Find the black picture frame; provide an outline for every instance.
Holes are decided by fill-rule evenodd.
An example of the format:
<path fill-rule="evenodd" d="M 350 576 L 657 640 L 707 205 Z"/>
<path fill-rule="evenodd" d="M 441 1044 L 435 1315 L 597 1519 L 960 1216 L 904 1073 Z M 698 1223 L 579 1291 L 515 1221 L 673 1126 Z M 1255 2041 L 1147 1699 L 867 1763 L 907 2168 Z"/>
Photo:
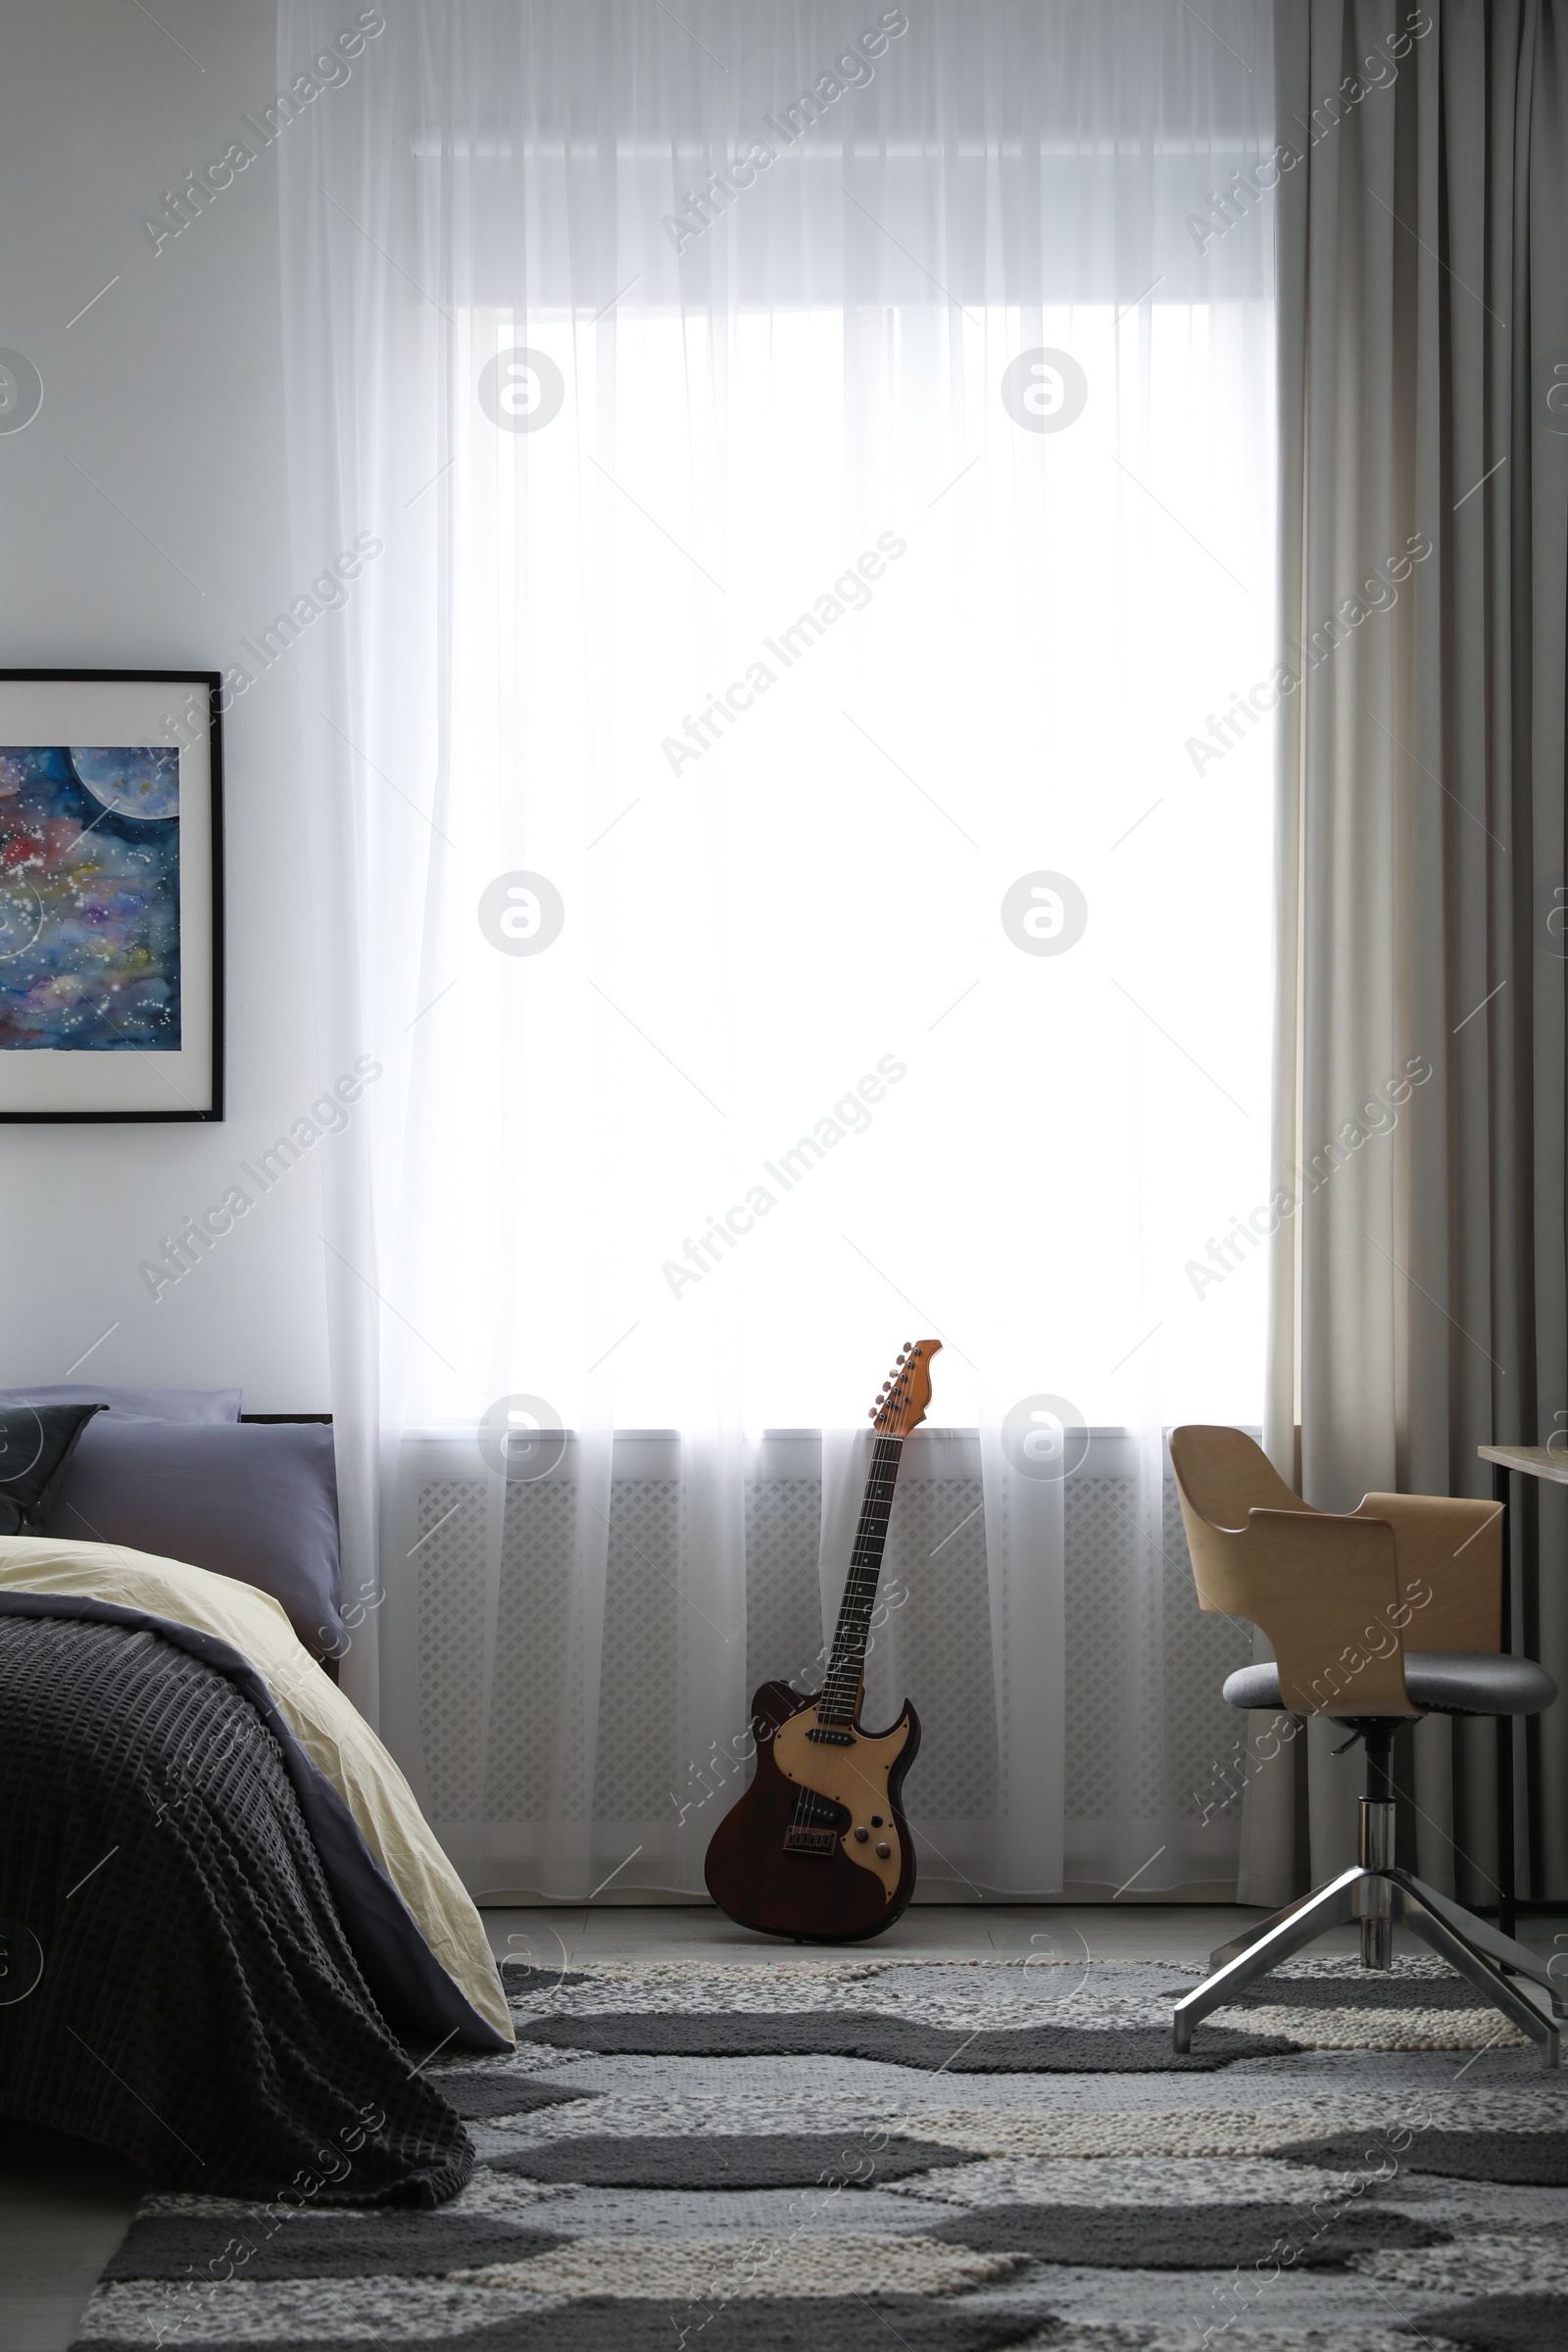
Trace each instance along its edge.
<path fill-rule="evenodd" d="M 208 834 L 208 855 L 197 863 L 204 940 L 195 944 L 185 937 L 185 866 L 181 865 L 181 990 L 187 986 L 192 946 L 207 950 L 194 957 L 198 982 L 205 982 L 202 1004 L 207 1050 L 182 1074 L 202 1073 L 195 1090 L 201 1101 L 160 1074 L 148 1082 L 149 1102 L 125 1106 L 80 1104 L 17 1106 L 9 1097 L 7 1064 L 30 1057 L 0 1049 L 0 1124 L 21 1126 L 222 1123 L 224 1119 L 225 1049 L 225 942 L 221 672 L 205 669 L 145 669 L 0 667 L 0 742 L 8 737 L 3 708 L 9 687 L 43 686 L 63 690 L 77 686 L 184 688 L 191 726 L 199 724 L 190 703 L 205 695 L 204 728 L 197 737 L 205 752 L 206 789 L 194 788 Z M 151 1098 L 154 1082 L 183 1097 L 187 1107 L 162 1107 Z M 183 754 L 192 747 L 177 730 L 172 735 L 135 739 L 178 742 L 181 752 L 181 822 L 185 822 Z M 80 1055 L 81 1063 L 124 1064 L 125 1054 Z M 61 743 L 102 741 L 103 737 L 60 732 Z M 162 1054 L 140 1054 L 135 1058 L 150 1065 L 164 1059 Z M 92 1073 L 73 1072 L 78 1091 Z"/>

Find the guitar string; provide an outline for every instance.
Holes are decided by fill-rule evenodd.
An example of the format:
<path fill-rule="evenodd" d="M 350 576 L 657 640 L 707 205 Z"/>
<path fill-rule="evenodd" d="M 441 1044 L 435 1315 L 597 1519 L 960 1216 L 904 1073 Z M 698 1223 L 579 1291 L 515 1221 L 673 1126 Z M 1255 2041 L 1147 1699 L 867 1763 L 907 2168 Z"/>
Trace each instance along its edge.
<path fill-rule="evenodd" d="M 884 1473 L 891 1461 L 894 1478 L 902 1448 L 902 1440 L 878 1433 L 865 1487 L 832 1650 L 817 1704 L 819 1725 L 832 1701 L 841 1653 L 841 1643 L 853 1643 L 855 1612 L 859 1604 L 858 1581 L 867 1563 L 863 1556 L 867 1544 L 875 1536 L 875 1506 L 880 1499 Z M 818 1816 L 818 1794 L 803 1785 L 797 1791 L 791 1826 L 793 1831 L 821 1826 Z M 885 1544 L 886 1516 L 880 1534 Z M 876 1564 L 880 1569 L 880 1547 Z"/>
<path fill-rule="evenodd" d="M 880 1572 L 904 1439 L 887 1433 L 878 1433 L 867 1479 L 832 1652 L 817 1704 L 819 1725 L 831 1702 L 835 1717 L 843 1705 L 848 1664 L 857 1663 L 856 1697 L 858 1702 L 866 1650 L 864 1640 Z M 797 1791 L 790 1830 L 803 1831 L 815 1813 L 818 1793 L 802 1786 Z M 858 1629 L 862 1642 L 856 1657 L 856 1615 L 864 1611 L 867 1626 Z M 870 1584 L 862 1594 L 859 1584 L 870 1569 Z M 853 1722 L 854 1704 L 850 1705 L 849 1720 Z M 840 1667 L 842 1638 L 844 1664 Z"/>
<path fill-rule="evenodd" d="M 859 1672 L 854 1674 L 856 1688 L 853 1699 L 849 1686 L 853 1669 L 864 1669 L 863 1634 L 869 1629 L 855 1622 L 858 1614 L 868 1614 L 881 1568 L 903 1439 L 881 1439 L 869 1472 L 840 1619 L 843 1648 L 837 1635 L 823 1692 L 835 1714 L 852 1720 L 859 1686 Z M 857 1636 L 863 1643 L 857 1649 Z"/>
<path fill-rule="evenodd" d="M 873 1460 L 874 1483 L 869 1479 L 862 1508 L 863 1530 L 857 1538 L 852 1604 L 846 1612 L 848 1641 L 839 1668 L 839 1678 L 833 1693 L 834 1709 L 852 1720 L 856 1712 L 868 1643 L 869 1621 L 883 1560 L 896 1481 L 902 1456 L 903 1437 L 886 1439 L 879 1457 Z"/>
<path fill-rule="evenodd" d="M 854 1616 L 874 1594 L 879 1576 L 904 1439 L 879 1432 L 866 1484 L 835 1640 L 818 1703 L 818 1723 L 822 1721 L 824 1706 L 835 1687 L 834 1678 L 840 1655 L 840 1635 L 847 1636 L 846 1658 L 852 1657 L 855 1632 Z M 817 1794 L 803 1786 L 798 1791 L 792 1814 L 791 1830 L 803 1829 L 815 1812 Z M 872 1571 L 868 1592 L 862 1596 L 858 1583 L 868 1567 Z M 861 1646 L 855 1689 L 858 1700 L 865 1651 Z M 868 1548 L 874 1551 L 874 1559 L 862 1556 Z M 842 1694 L 835 1703 L 842 1706 Z"/>
<path fill-rule="evenodd" d="M 818 1707 L 818 1724 L 825 1720 L 839 1728 L 852 1728 L 859 1699 L 869 1625 L 882 1563 L 904 1438 L 881 1435 L 874 1451 L 865 1489 L 833 1651 Z"/>
<path fill-rule="evenodd" d="M 833 1684 L 835 1665 L 839 1655 L 841 1635 L 852 1635 L 852 1607 L 858 1604 L 857 1578 L 867 1563 L 861 1557 L 864 1543 L 873 1528 L 874 1493 L 879 1499 L 883 1472 L 891 1461 L 892 1477 L 888 1483 L 888 1509 L 890 1513 L 892 1486 L 902 1452 L 902 1439 L 878 1433 L 861 1505 L 833 1648 L 817 1704 L 819 1723 Z M 813 1823 L 818 1793 L 803 1786 L 797 1793 L 791 1826 L 796 1831 Z M 881 1533 L 884 1545 L 887 1520 L 885 1513 Z M 876 1566 L 879 1576 L 881 1550 L 878 1546 Z"/>

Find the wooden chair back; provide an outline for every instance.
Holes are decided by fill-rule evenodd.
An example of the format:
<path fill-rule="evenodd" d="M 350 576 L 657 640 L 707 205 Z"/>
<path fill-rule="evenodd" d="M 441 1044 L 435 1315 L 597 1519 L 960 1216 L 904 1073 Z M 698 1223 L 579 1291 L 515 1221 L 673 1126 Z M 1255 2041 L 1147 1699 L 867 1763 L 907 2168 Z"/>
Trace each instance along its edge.
<path fill-rule="evenodd" d="M 1403 1649 L 1496 1651 L 1500 1627 L 1500 1512 L 1495 1504 L 1460 1497 L 1368 1494 L 1353 1514 L 1330 1514 L 1309 1507 L 1282 1481 L 1255 1441 L 1232 1428 L 1193 1425 L 1172 1431 L 1170 1447 L 1200 1606 L 1247 1619 L 1266 1634 L 1279 1665 L 1283 1704 L 1292 1709 L 1347 1716 L 1413 1716 L 1403 1676 Z"/>

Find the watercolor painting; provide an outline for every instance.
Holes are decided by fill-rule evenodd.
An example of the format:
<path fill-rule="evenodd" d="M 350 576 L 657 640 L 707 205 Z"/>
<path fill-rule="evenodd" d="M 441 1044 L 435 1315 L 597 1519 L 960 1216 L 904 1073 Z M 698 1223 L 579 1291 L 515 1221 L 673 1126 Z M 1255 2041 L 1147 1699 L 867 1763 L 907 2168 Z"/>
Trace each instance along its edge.
<path fill-rule="evenodd" d="M 179 1053 L 181 1045 L 179 752 L 169 745 L 0 749 L 0 1052 Z"/>

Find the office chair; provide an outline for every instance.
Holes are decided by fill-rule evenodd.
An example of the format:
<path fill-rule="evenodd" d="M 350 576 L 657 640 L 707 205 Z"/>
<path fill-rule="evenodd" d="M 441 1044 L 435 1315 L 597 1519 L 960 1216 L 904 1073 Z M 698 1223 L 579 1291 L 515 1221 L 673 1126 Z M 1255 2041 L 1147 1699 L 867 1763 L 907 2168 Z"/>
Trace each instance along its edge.
<path fill-rule="evenodd" d="M 1396 1729 L 1430 1712 L 1488 1716 L 1536 1714 L 1557 1698 L 1556 1682 L 1536 1662 L 1500 1653 L 1501 1507 L 1494 1501 L 1369 1494 L 1352 1515 L 1319 1513 L 1287 1487 L 1256 1443 L 1234 1428 L 1195 1425 L 1173 1430 L 1170 1446 L 1200 1607 L 1248 1619 L 1264 1633 L 1276 1655 L 1229 1675 L 1222 1693 L 1232 1706 L 1333 1717 L 1365 1745 L 1357 1864 L 1274 1915 L 1258 1931 L 1213 1951 L 1209 1976 L 1175 2006 L 1175 2048 L 1188 2052 L 1195 2024 L 1282 1961 L 1335 1926 L 1359 1921 L 1363 1968 L 1390 1968 L 1395 1922 L 1404 1923 L 1538 2044 L 1550 2067 L 1561 2063 L 1561 2029 L 1568 2016 L 1544 1960 L 1396 1865 L 1391 1755 Z M 1549 2019 L 1509 1976 L 1542 1984 L 1551 1998 Z"/>

